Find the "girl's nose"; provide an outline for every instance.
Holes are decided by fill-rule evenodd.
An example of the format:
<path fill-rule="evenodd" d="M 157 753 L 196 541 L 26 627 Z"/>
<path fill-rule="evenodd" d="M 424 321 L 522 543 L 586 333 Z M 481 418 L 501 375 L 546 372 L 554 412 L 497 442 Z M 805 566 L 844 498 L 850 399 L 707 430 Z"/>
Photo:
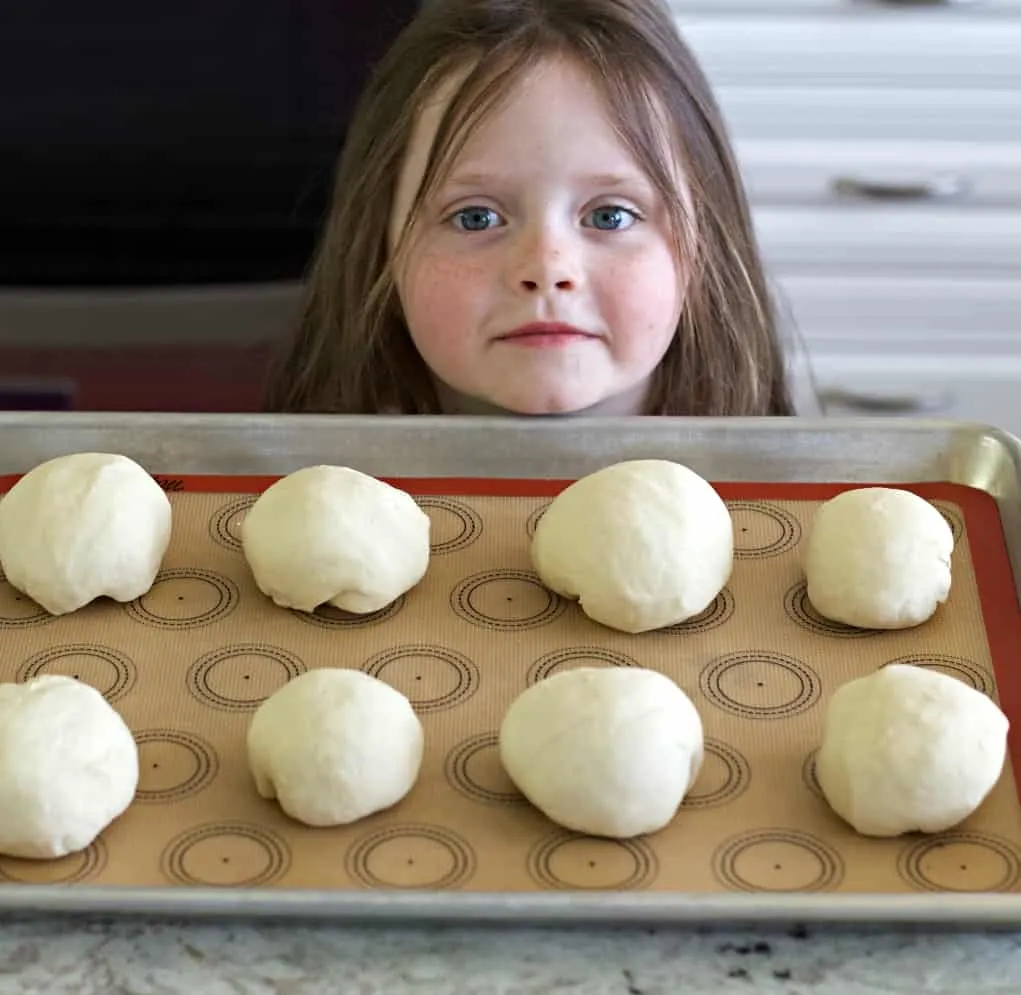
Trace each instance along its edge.
<path fill-rule="evenodd" d="M 518 289 L 530 294 L 574 290 L 579 282 L 579 260 L 570 245 L 570 238 L 565 234 L 537 228 L 533 231 L 522 233 L 513 264 L 513 281 Z"/>

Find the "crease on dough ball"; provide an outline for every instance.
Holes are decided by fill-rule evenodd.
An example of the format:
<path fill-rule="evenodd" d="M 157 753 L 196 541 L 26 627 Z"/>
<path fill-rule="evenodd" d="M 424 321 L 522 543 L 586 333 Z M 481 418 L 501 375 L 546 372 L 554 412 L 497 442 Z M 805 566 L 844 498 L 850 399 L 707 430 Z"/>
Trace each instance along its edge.
<path fill-rule="evenodd" d="M 424 752 L 424 731 L 408 699 L 390 685 L 361 671 L 325 668 L 308 672 L 288 682 L 259 706 L 250 723 L 247 740 L 249 766 L 259 794 L 264 798 L 277 800 L 282 810 L 293 819 L 315 827 L 346 825 L 395 805 L 409 793 L 417 781 Z"/>
<path fill-rule="evenodd" d="M 848 490 L 822 504 L 817 510 L 805 550 L 803 562 L 809 602 L 822 616 L 837 622 L 865 629 L 902 629 L 925 623 L 950 596 L 954 539 L 951 527 L 931 503 L 908 491 L 894 488 L 868 487 Z"/>
<path fill-rule="evenodd" d="M 122 718 L 95 688 L 63 675 L 40 675 L 22 684 L 0 683 L 0 853 L 26 859 L 55 859 L 85 849 L 114 821 L 126 811 L 135 797 L 139 774 L 138 751 L 133 735 Z"/>
<path fill-rule="evenodd" d="M 153 585 L 171 538 L 172 512 L 170 501 L 158 483 L 138 464 L 124 455 L 101 453 L 77 453 L 51 459 L 28 471 L 0 500 L 0 565 L 9 583 L 55 616 L 74 612 L 102 596 L 126 603 L 146 594 Z"/>
<path fill-rule="evenodd" d="M 868 676 L 844 683 L 833 693 L 826 710 L 821 744 L 816 759 L 816 778 L 831 809 L 863 836 L 892 837 L 911 832 L 938 833 L 954 827 L 976 811 L 998 782 L 1005 762 L 1009 721 L 996 704 L 983 693 L 949 675 L 918 666 L 891 664 Z"/>
<path fill-rule="evenodd" d="M 573 831 L 611 838 L 627 838 L 659 831 L 674 818 L 685 796 L 700 773 L 704 758 L 703 728 L 697 709 L 680 687 L 660 672 L 642 669 L 581 667 L 556 674 L 523 691 L 506 711 L 499 733 L 499 753 L 506 773 L 528 801 L 552 821 Z"/>
<path fill-rule="evenodd" d="M 588 617 L 618 631 L 637 633 L 677 624 L 701 613 L 714 601 L 729 579 L 733 565 L 733 525 L 729 510 L 712 485 L 684 465 L 665 460 L 629 460 L 600 469 L 570 484 L 552 501 L 537 524 L 531 544 L 531 561 L 542 582 L 557 594 L 577 602 Z"/>
<path fill-rule="evenodd" d="M 322 465 L 301 469 L 281 478 L 263 492 L 241 522 L 242 549 L 258 588 L 279 606 L 309 612 L 324 604 L 359 615 L 382 610 L 417 584 L 427 572 L 430 555 L 430 519 L 409 494 L 374 477 L 346 467 Z"/>

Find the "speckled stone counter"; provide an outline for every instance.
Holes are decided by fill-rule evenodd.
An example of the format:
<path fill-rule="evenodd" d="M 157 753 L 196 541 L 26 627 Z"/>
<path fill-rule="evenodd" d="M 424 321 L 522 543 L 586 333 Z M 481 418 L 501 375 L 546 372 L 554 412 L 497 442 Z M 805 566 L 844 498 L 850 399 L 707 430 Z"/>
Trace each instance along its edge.
<path fill-rule="evenodd" d="M 1015 993 L 1021 990 L 1021 935 L 983 935 L 827 932 L 797 929 L 772 932 L 697 932 L 690 930 L 563 930 L 342 928 L 334 926 L 204 924 L 196 925 L 100 922 L 0 921 L 0 993 L 45 993 L 49 995 L 402 995 L 566 995 L 688 995 L 693 992 L 816 995 Z"/>

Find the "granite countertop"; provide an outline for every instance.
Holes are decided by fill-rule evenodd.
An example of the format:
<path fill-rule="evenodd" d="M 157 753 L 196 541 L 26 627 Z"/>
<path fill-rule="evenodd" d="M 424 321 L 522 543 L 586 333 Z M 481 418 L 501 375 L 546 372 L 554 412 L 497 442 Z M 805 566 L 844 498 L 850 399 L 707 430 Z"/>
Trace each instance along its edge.
<path fill-rule="evenodd" d="M 5 920 L 0 930 L 0 992 L 47 995 L 145 995 L 442 995 L 688 995 L 695 992 L 812 995 L 1015 993 L 1021 988 L 1021 935 L 821 931 L 798 928 L 768 932 L 716 932 L 681 929 L 514 930 L 501 927 L 432 929 L 358 928 L 336 926 L 142 923 L 138 921 Z"/>

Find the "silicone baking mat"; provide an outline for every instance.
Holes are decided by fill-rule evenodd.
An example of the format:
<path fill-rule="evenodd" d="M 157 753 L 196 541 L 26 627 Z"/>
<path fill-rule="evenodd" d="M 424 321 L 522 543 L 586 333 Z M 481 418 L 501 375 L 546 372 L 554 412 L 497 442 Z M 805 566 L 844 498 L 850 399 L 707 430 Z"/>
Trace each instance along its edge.
<path fill-rule="evenodd" d="M 378 614 L 361 618 L 326 609 L 309 616 L 277 607 L 257 592 L 239 548 L 239 525 L 256 496 L 273 478 L 159 478 L 174 503 L 174 534 L 161 574 L 149 594 L 125 606 L 104 600 L 56 620 L 0 582 L 0 680 L 20 681 L 42 673 L 71 674 L 98 687 L 130 723 L 140 748 L 141 780 L 134 805 L 85 852 L 49 863 L 0 858 L 0 879 L 9 882 L 111 885 L 463 890 L 501 892 L 577 889 L 811 892 L 1013 891 L 1021 878 L 1021 815 L 1013 773 L 1018 754 L 981 810 L 951 833 L 878 841 L 858 837 L 829 811 L 814 780 L 813 761 L 826 700 L 839 684 L 897 660 L 941 670 L 997 698 L 1016 724 L 1021 713 L 1014 655 L 1021 629 L 995 501 L 977 491 L 947 484 L 910 488 L 938 505 L 956 534 L 951 599 L 929 623 L 910 631 L 873 633 L 830 624 L 807 601 L 798 554 L 819 502 L 846 488 L 793 485 L 718 485 L 734 516 L 737 561 L 726 589 L 700 617 L 667 630 L 634 636 L 609 631 L 542 587 L 529 565 L 528 544 L 535 522 L 564 482 L 408 480 L 398 482 L 415 495 L 432 519 L 433 558 L 422 584 Z M 559 829 L 521 799 L 500 768 L 495 741 L 504 710 L 529 683 L 576 665 L 647 667 L 667 673 L 690 695 L 702 715 L 707 739 L 705 768 L 672 825 L 654 836 L 619 842 L 587 838 Z M 345 828 L 311 829 L 296 823 L 256 793 L 247 768 L 244 735 L 255 707 L 286 681 L 311 667 L 359 667 L 409 696 L 426 728 L 427 752 L 418 784 L 398 807 Z"/>

